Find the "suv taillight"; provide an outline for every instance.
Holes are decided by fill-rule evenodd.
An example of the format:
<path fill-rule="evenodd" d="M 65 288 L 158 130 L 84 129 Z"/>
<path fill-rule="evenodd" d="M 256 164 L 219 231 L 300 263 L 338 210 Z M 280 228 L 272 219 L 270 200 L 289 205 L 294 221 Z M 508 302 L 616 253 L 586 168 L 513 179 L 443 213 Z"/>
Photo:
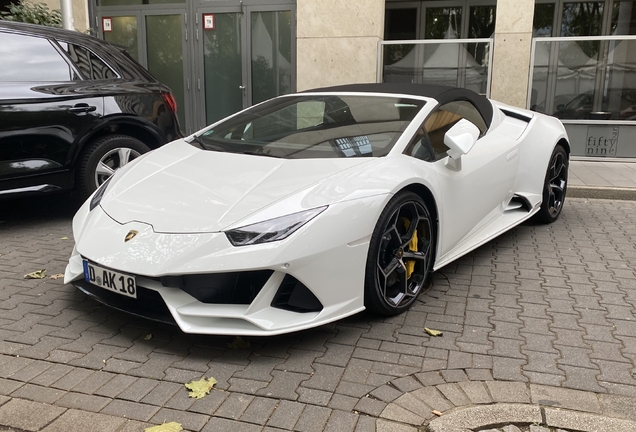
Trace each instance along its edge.
<path fill-rule="evenodd" d="M 177 103 L 172 93 L 164 92 L 162 92 L 161 95 L 162 97 L 169 109 L 172 113 L 176 113 L 177 111 Z"/>

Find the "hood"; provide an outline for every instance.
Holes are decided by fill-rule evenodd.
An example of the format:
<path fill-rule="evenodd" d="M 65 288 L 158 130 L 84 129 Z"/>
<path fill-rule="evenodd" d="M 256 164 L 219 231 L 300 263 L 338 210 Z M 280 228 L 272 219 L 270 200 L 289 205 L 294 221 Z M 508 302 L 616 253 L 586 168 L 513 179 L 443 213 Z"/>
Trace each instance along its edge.
<path fill-rule="evenodd" d="M 121 171 L 108 188 L 101 202 L 101 206 L 108 215 L 118 222 L 123 224 L 135 221 L 152 225 L 155 232 L 172 233 L 218 232 L 258 211 L 325 179 L 355 166 L 366 163 L 373 159 L 285 159 L 201 150 L 183 141 L 179 140 L 146 155 L 127 169 Z M 291 213 L 301 209 L 292 209 Z"/>

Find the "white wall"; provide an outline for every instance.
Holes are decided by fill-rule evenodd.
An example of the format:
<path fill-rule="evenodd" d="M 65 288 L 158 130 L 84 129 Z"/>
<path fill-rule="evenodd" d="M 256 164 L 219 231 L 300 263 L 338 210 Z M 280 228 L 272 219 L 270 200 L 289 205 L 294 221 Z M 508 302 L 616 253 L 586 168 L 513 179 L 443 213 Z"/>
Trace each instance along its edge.
<path fill-rule="evenodd" d="M 526 106 L 529 75 L 534 9 L 534 0 L 498 0 L 497 4 L 491 87 L 491 98 L 515 106 L 525 108 Z"/>
<path fill-rule="evenodd" d="M 299 91 L 317 87 L 350 83 L 375 82 L 378 53 L 378 42 L 383 38 L 385 0 L 297 0 L 297 87 Z"/>
<path fill-rule="evenodd" d="M 72 0 L 74 25 L 75 29 L 81 32 L 85 32 L 89 28 L 88 23 L 89 20 L 87 0 Z M 49 10 L 53 10 L 60 9 L 60 0 L 29 0 L 30 3 L 44 3 L 48 6 Z"/>

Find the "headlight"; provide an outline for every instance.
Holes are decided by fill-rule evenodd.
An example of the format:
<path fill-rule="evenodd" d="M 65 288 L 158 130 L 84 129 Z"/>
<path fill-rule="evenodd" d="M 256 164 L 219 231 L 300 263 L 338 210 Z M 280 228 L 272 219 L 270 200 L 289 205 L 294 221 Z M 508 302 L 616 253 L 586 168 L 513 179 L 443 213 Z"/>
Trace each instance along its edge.
<path fill-rule="evenodd" d="M 325 210 L 327 206 L 322 207 L 296 213 L 227 231 L 225 233 L 232 245 L 237 246 L 251 245 L 276 241 L 286 238 L 305 224 Z"/>
<path fill-rule="evenodd" d="M 92 197 L 90 203 L 89 211 L 91 211 L 97 206 L 98 206 L 107 188 L 109 183 L 113 177 L 115 175 L 111 175 L 107 180 L 102 183 Z"/>

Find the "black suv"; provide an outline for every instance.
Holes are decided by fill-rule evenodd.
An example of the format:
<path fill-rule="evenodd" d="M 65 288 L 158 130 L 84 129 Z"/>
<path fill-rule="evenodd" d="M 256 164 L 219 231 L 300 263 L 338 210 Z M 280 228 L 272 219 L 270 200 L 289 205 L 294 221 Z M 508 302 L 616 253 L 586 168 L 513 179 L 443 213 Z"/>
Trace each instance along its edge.
<path fill-rule="evenodd" d="M 122 49 L 90 36 L 76 32 L 43 26 L 0 21 L 0 197 L 21 193 L 73 190 L 83 199 L 87 197 L 118 168 L 144 153 L 182 136 L 176 115 L 176 102 L 168 87 L 160 83 Z"/>

